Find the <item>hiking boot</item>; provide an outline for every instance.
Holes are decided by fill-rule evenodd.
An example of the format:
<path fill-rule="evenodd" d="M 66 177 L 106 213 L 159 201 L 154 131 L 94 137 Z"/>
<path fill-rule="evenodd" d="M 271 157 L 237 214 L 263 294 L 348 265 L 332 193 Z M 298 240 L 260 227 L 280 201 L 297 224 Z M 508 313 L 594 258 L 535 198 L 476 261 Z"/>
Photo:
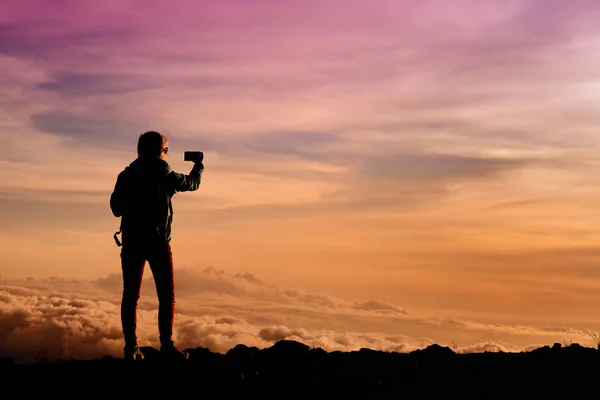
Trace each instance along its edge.
<path fill-rule="evenodd" d="M 125 346 L 124 349 L 124 359 L 127 361 L 143 360 L 143 355 L 138 346 Z"/>
<path fill-rule="evenodd" d="M 177 349 L 172 341 L 161 344 L 161 356 L 166 359 L 176 361 L 182 361 L 188 358 L 187 352 L 182 352 Z"/>

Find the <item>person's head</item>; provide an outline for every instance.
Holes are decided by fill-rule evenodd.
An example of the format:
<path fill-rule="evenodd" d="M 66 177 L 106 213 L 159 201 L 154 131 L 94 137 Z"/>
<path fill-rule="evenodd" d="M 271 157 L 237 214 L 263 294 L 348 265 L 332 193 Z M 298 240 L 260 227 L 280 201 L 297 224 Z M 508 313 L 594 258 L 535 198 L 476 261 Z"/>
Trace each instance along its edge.
<path fill-rule="evenodd" d="M 154 131 L 149 131 L 140 135 L 137 148 L 138 154 L 140 156 L 157 157 L 161 159 L 164 159 L 168 152 L 168 142 L 166 137 L 158 132 Z"/>

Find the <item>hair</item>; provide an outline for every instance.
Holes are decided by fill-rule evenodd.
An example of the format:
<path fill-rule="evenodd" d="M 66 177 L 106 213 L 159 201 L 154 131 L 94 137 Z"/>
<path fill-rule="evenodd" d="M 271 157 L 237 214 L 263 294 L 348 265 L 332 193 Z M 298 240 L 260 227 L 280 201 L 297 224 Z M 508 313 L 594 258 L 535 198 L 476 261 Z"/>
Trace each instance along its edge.
<path fill-rule="evenodd" d="M 140 135 L 138 142 L 137 149 L 139 156 L 148 156 L 159 157 L 161 154 L 164 146 L 167 141 L 166 137 L 160 133 L 155 131 L 149 131 Z"/>

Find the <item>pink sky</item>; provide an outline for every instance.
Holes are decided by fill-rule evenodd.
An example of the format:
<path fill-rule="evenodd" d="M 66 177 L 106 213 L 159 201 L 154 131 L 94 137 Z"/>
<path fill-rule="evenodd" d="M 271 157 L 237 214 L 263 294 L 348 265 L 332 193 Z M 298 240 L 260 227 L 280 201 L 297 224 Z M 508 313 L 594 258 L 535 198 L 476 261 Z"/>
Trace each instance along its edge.
<path fill-rule="evenodd" d="M 168 135 L 171 166 L 180 173 L 191 169 L 182 156 L 183 150 L 205 150 L 206 170 L 200 191 L 174 197 L 173 246 L 176 268 L 198 286 L 181 290 L 179 336 L 186 344 L 205 343 L 221 351 L 234 342 L 265 344 L 275 337 L 264 332 L 288 332 L 290 338 L 326 343 L 329 348 L 420 346 L 432 342 L 448 345 L 458 336 L 465 348 L 517 348 L 572 339 L 591 346 L 585 330 L 600 330 L 600 299 L 598 189 L 600 70 L 600 5 L 591 0 L 359 1 L 105 1 L 99 2 L 7 0 L 0 4 L 0 234 L 3 258 L 0 268 L 0 320 L 16 328 L 0 338 L 0 347 L 26 354 L 47 324 L 61 326 L 60 335 L 86 334 L 88 325 L 111 326 L 117 323 L 118 283 L 98 288 L 98 282 L 120 273 L 119 250 L 110 237 L 119 225 L 107 205 L 117 174 L 134 159 L 137 136 L 145 130 L 158 130 Z M 114 331 L 99 331 L 98 344 L 80 355 L 121 348 Z M 148 343 L 153 343 L 155 300 L 150 287 L 146 293 Z M 101 308 L 106 314 L 94 320 L 88 312 Z M 201 283 L 214 279 L 228 290 Z M 52 303 L 42 296 L 49 291 L 59 299 Z M 262 294 L 261 283 L 274 292 Z M 212 324 L 226 329 L 204 330 Z M 242 280 L 251 275 L 259 284 Z"/>

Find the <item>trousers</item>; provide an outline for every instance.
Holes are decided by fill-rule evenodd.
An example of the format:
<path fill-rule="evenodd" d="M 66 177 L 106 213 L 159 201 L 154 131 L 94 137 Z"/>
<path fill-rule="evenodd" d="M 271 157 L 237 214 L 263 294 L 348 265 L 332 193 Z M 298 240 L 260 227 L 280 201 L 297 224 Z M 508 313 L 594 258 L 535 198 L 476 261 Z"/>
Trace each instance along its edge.
<path fill-rule="evenodd" d="M 137 309 L 145 265 L 148 261 L 154 280 L 159 303 L 158 314 L 158 325 L 161 345 L 172 341 L 172 336 L 175 302 L 173 261 L 171 247 L 167 242 L 160 244 L 153 244 L 129 246 L 123 246 L 121 253 L 121 258 L 123 282 L 123 289 L 121 307 L 121 319 L 125 345 L 130 347 L 137 346 Z"/>

